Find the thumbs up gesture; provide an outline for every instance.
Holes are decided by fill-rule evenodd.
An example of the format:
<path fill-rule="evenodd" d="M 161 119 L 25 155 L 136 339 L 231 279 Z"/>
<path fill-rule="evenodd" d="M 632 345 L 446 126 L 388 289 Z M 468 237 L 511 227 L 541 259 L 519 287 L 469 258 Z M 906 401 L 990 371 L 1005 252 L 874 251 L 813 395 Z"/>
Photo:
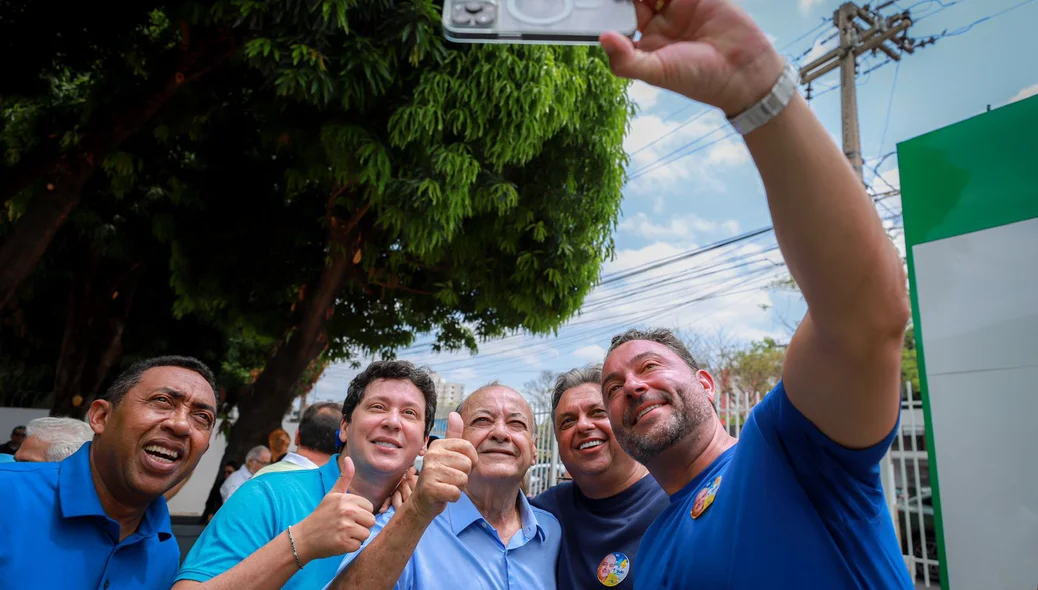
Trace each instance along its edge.
<path fill-rule="evenodd" d="M 371 527 L 376 523 L 372 504 L 366 499 L 358 495 L 348 493 L 349 486 L 354 476 L 355 468 L 351 458 L 346 457 L 344 461 L 340 477 L 315 510 L 292 529 L 301 561 L 306 562 L 356 551 L 369 536 Z"/>
<path fill-rule="evenodd" d="M 442 512 L 448 503 L 457 501 L 467 486 L 470 473 L 478 461 L 478 457 L 474 447 L 469 441 L 462 439 L 463 423 L 460 414 L 453 412 L 448 416 L 448 426 L 445 438 L 434 442 L 424 457 L 422 470 L 419 476 L 414 492 L 409 501 L 418 515 L 430 521 Z"/>

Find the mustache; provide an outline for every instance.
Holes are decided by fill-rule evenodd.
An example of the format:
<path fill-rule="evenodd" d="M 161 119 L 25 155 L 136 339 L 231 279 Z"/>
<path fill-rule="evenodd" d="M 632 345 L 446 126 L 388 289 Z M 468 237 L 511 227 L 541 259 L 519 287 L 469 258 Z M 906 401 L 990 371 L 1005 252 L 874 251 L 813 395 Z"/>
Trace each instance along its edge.
<path fill-rule="evenodd" d="M 646 404 L 665 403 L 673 405 L 674 398 L 669 393 L 660 391 L 645 395 L 636 400 L 632 400 L 628 403 L 624 413 L 624 424 L 628 427 L 632 427 L 636 414 L 637 408 Z"/>

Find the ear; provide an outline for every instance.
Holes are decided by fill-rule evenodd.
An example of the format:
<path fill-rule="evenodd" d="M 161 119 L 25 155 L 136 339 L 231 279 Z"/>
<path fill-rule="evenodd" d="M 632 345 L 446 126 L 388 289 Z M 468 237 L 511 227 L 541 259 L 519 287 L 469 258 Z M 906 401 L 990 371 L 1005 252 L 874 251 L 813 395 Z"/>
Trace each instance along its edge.
<path fill-rule="evenodd" d="M 93 401 L 88 409 L 87 420 L 96 436 L 102 434 L 105 428 L 107 421 L 110 417 L 114 409 L 111 403 L 106 400 L 102 400 L 98 399 Z"/>
<path fill-rule="evenodd" d="M 299 446 L 300 442 L 300 433 L 297 427 L 297 430 L 295 434 L 294 443 L 297 447 Z"/>
<path fill-rule="evenodd" d="M 418 456 L 424 456 L 428 449 L 428 448 L 430 441 L 429 437 L 427 434 L 424 441 L 424 445 L 419 449 Z"/>
<path fill-rule="evenodd" d="M 716 392 L 714 379 L 710 373 L 702 369 L 696 372 L 696 377 L 711 402 L 715 401 Z"/>
<path fill-rule="evenodd" d="M 346 443 L 347 439 L 348 427 L 348 423 L 344 417 L 340 424 L 339 435 L 339 439 L 341 443 Z"/>

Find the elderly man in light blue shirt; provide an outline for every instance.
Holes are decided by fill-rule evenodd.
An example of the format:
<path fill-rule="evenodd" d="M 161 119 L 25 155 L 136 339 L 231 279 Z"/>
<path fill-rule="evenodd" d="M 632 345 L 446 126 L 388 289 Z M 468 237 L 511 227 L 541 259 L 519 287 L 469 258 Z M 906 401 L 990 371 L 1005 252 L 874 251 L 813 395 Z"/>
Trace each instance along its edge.
<path fill-rule="evenodd" d="M 519 488 L 524 475 L 536 461 L 533 415 L 529 405 L 515 390 L 493 383 L 477 390 L 449 417 L 447 437 L 434 443 L 424 458 L 422 471 L 413 495 L 365 548 L 344 558 L 336 578 L 326 588 L 336 590 L 351 588 L 413 590 L 424 590 L 453 585 L 500 590 L 548 590 L 556 588 L 555 570 L 561 544 L 561 525 L 550 513 L 531 506 Z"/>

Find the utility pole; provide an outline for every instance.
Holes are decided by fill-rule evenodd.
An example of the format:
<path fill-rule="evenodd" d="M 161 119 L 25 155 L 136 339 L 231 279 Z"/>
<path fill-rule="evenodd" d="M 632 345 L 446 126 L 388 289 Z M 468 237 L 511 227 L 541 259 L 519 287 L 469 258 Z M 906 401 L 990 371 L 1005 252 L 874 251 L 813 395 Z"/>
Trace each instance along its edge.
<path fill-rule="evenodd" d="M 843 149 L 859 177 L 864 181 L 863 170 L 864 166 L 859 129 L 856 86 L 857 66 L 858 58 L 864 54 L 881 52 L 894 61 L 899 61 L 904 54 L 912 54 L 916 49 L 935 42 L 934 38 L 918 41 L 908 36 L 908 31 L 913 23 L 909 10 L 885 16 L 881 11 L 894 3 L 888 1 L 873 9 L 867 4 L 861 7 L 851 1 L 842 5 L 834 12 L 833 21 L 839 36 L 840 45 L 800 69 L 801 84 L 807 85 L 809 99 L 813 81 L 838 68 L 841 76 L 842 130 Z"/>

